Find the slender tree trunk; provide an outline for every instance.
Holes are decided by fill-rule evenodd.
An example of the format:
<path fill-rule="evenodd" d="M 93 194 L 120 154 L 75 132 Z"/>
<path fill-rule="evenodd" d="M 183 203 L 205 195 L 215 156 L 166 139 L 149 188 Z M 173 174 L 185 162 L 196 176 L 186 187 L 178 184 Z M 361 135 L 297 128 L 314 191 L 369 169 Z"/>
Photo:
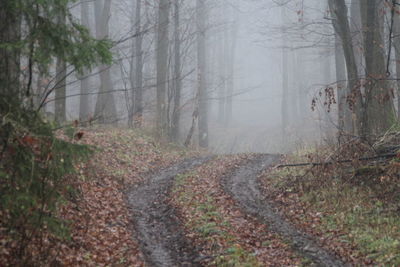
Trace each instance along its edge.
<path fill-rule="evenodd" d="M 297 75 L 296 77 L 298 77 L 296 84 L 296 96 L 298 111 L 297 119 L 297 123 L 302 123 L 302 122 L 306 117 L 306 113 L 309 108 L 309 103 L 307 103 L 307 92 L 304 87 L 303 80 L 304 75 L 303 62 L 304 58 L 301 52 L 296 52 L 296 63 L 295 63 Z"/>
<path fill-rule="evenodd" d="M 296 124 L 294 123 L 298 122 L 299 117 L 298 102 L 298 95 L 297 88 L 298 90 L 298 85 L 297 85 L 302 78 L 302 77 L 297 74 L 299 70 L 297 65 L 298 61 L 298 54 L 296 50 L 293 50 L 291 54 L 291 68 L 290 72 L 291 72 L 293 78 L 291 80 L 291 91 L 289 95 L 290 99 L 290 117 L 291 123 Z"/>
<path fill-rule="evenodd" d="M 226 92 L 226 63 L 227 65 L 226 58 L 226 54 L 228 43 L 227 36 L 228 36 L 227 32 L 226 21 L 226 13 L 225 11 L 226 7 L 225 2 L 221 2 L 221 4 L 218 9 L 218 15 L 219 19 L 218 22 L 222 25 L 224 25 L 218 33 L 217 38 L 218 38 L 217 43 L 218 55 L 217 59 L 218 77 L 218 89 L 217 93 L 218 99 L 218 115 L 217 119 L 218 123 L 223 124 L 225 117 L 225 110 L 226 98 L 225 100 Z"/>
<path fill-rule="evenodd" d="M 141 34 L 142 26 L 141 14 L 142 4 L 142 0 L 136 0 L 136 17 L 137 21 L 136 24 L 136 33 L 139 34 L 135 39 L 135 47 L 136 65 L 135 69 L 136 75 L 135 83 L 135 93 L 136 91 L 135 97 L 134 108 L 135 106 L 133 121 L 134 119 L 134 127 L 141 127 L 143 119 L 143 63 L 144 65 L 143 58 L 143 53 L 142 49 L 143 43 L 143 34 Z"/>
<path fill-rule="evenodd" d="M 365 128 L 364 107 L 361 93 L 358 78 L 358 73 L 352 38 L 347 15 L 348 11 L 344 0 L 328 0 L 329 8 L 333 18 L 332 22 L 336 33 L 340 36 L 343 48 L 345 58 L 347 74 L 348 85 L 350 93 L 347 100 L 351 104 L 352 116 L 355 133 L 364 138 L 365 134 Z"/>
<path fill-rule="evenodd" d="M 288 102 L 289 79 L 288 66 L 288 54 L 287 47 L 288 43 L 286 33 L 281 33 L 283 34 L 282 45 L 282 91 L 281 114 L 282 124 L 281 126 L 283 128 L 281 129 L 282 133 L 282 139 L 286 141 L 286 133 L 288 125 L 288 115 L 289 117 Z M 281 7 L 281 18 L 283 23 L 285 23 L 286 19 L 286 13 L 284 9 L 286 7 Z"/>
<path fill-rule="evenodd" d="M 100 123 L 114 123 L 116 119 L 117 115 L 113 91 L 113 85 L 111 79 L 111 74 L 110 72 L 111 66 L 106 65 L 102 65 L 99 67 L 100 77 L 100 88 L 96 103 L 95 112 L 95 118 L 99 120 Z M 95 0 L 95 11 L 96 33 L 96 37 L 99 39 L 103 39 L 108 37 L 109 33 L 109 19 L 111 15 L 111 0 Z"/>
<path fill-rule="evenodd" d="M 205 0 L 197 0 L 196 10 L 197 22 L 197 51 L 198 73 L 198 102 L 199 110 L 198 119 L 199 141 L 199 146 L 204 148 L 208 146 L 208 107 L 207 98 L 208 96 L 206 84 L 206 52 L 206 9 Z"/>
<path fill-rule="evenodd" d="M 58 123 L 62 123 L 66 121 L 66 83 L 67 69 L 66 62 L 59 58 L 58 57 L 56 65 L 55 94 L 55 118 Z M 66 22 L 66 18 L 64 17 L 60 17 L 58 23 L 63 24 L 67 23 Z"/>
<path fill-rule="evenodd" d="M 83 74 L 80 78 L 80 94 L 81 92 L 80 99 L 79 119 L 82 123 L 86 124 L 86 123 L 89 119 L 90 113 L 89 100 L 90 78 L 88 77 L 89 71 L 85 69 L 83 72 Z M 86 0 L 81 0 L 81 17 L 82 25 L 86 27 L 89 31 L 90 29 L 89 5 L 89 2 Z"/>
<path fill-rule="evenodd" d="M 142 26 L 142 0 L 137 0 L 134 4 L 134 10 L 135 16 L 131 19 L 132 25 L 132 29 L 137 35 L 132 42 L 132 55 L 134 55 L 131 60 L 130 65 L 130 83 L 132 88 L 131 91 L 131 103 L 128 112 L 128 123 L 129 127 L 141 127 L 142 123 L 143 107 L 143 55 L 142 47 L 143 43 L 143 34 L 141 34 Z"/>
<path fill-rule="evenodd" d="M 226 99 L 225 124 L 228 125 L 231 123 L 232 117 L 233 102 L 234 86 L 235 85 L 234 81 L 234 71 L 236 51 L 237 37 L 238 26 L 234 17 L 234 10 L 232 10 L 232 14 L 231 19 L 232 20 L 230 27 L 229 50 L 228 61 L 227 59 L 228 64 L 228 68 L 227 95 Z"/>
<path fill-rule="evenodd" d="M 225 63 L 226 65 L 225 58 L 225 54 L 224 49 L 225 45 L 225 36 L 226 36 L 224 32 L 223 32 L 219 34 L 220 40 L 219 39 L 217 46 L 218 44 L 218 121 L 221 125 L 224 121 L 225 115 L 225 104 L 226 86 Z"/>
<path fill-rule="evenodd" d="M 363 45 L 363 38 L 361 18 L 360 7 L 360 2 L 365 0 L 351 0 L 350 13 L 350 23 L 349 25 L 352 38 L 353 48 L 354 53 L 359 77 L 363 77 L 365 74 L 364 67 L 363 53 L 362 55 Z"/>
<path fill-rule="evenodd" d="M 9 101 L 13 100 L 17 103 L 20 103 L 20 94 L 21 96 L 19 79 L 20 75 L 20 58 L 19 49 L 9 49 L 3 46 L 0 46 L 0 97 Z M 13 10 L 14 3 L 10 0 L 2 0 L 0 3 L 0 17 L 1 21 L 0 34 L 0 38 L 1 42 L 8 43 L 16 46 L 20 39 L 20 11 L 15 8 Z"/>
<path fill-rule="evenodd" d="M 384 18 L 379 12 L 381 4 L 374 0 L 366 0 L 360 2 L 361 15 L 363 28 L 366 74 L 365 96 L 366 110 L 366 127 L 368 134 L 373 136 L 383 134 L 391 125 L 391 121 L 394 113 L 392 97 L 386 77 L 386 59 L 383 40 L 382 38 Z"/>
<path fill-rule="evenodd" d="M 169 42 L 168 37 L 170 2 L 169 0 L 159 0 L 158 24 L 157 45 L 157 52 L 156 58 L 157 64 L 157 109 L 156 120 L 157 134 L 160 136 L 165 136 L 167 133 L 167 117 L 166 94 L 166 90 L 168 71 L 168 46 Z"/>
<path fill-rule="evenodd" d="M 38 109 L 41 103 L 41 99 L 43 95 L 44 88 L 43 81 L 44 72 L 40 67 L 38 70 L 38 74 L 36 82 L 36 89 L 34 99 L 34 107 Z"/>
<path fill-rule="evenodd" d="M 175 142 L 179 141 L 180 123 L 181 87 L 182 87 L 181 78 L 181 59 L 180 36 L 180 0 L 175 0 L 174 5 L 174 107 L 173 111 L 172 120 L 171 139 Z"/>
<path fill-rule="evenodd" d="M 352 131 L 351 112 L 349 108 L 347 103 L 348 87 L 346 81 L 346 66 L 342 43 L 340 37 L 335 33 L 335 63 L 337 86 L 338 110 L 338 118 L 339 134 L 343 132 L 351 133 Z"/>
<path fill-rule="evenodd" d="M 400 119 L 400 15 L 395 13 L 394 16 L 394 23 L 393 36 L 396 36 L 393 40 L 395 55 L 396 64 L 397 94 L 397 117 L 399 121 Z"/>
<path fill-rule="evenodd" d="M 331 129 L 333 124 L 332 119 L 331 112 L 333 103 L 329 103 L 330 100 L 328 100 L 322 104 L 324 105 L 323 112 L 324 120 L 323 124 L 325 137 L 329 140 L 330 139 L 332 139 L 332 133 Z M 331 71 L 332 65 L 333 67 L 330 53 L 331 52 L 326 49 L 325 48 L 322 52 L 323 57 L 323 66 L 321 66 L 323 70 L 323 83 L 324 83 L 326 87 L 330 87 L 330 84 L 332 81 Z"/>

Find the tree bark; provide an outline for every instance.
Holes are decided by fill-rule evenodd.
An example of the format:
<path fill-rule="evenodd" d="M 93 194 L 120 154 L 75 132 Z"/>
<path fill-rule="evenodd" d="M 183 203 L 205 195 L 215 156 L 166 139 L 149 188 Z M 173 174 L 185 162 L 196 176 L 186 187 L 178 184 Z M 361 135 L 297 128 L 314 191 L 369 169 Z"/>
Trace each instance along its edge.
<path fill-rule="evenodd" d="M 11 50 L 1 45 L 0 50 L 0 97 L 6 99 L 13 100 L 17 103 L 20 103 L 20 94 L 21 96 L 19 79 L 20 75 L 20 59 L 19 48 L 13 47 Z M 20 39 L 21 24 L 19 10 L 11 9 L 14 4 L 12 0 L 2 0 L 0 3 L 0 17 L 1 21 L 0 34 L 0 38 L 1 42 L 10 44 L 10 45 L 15 47 Z"/>
<path fill-rule="evenodd" d="M 298 53 L 296 50 L 292 51 L 291 62 L 291 68 L 290 72 L 291 72 L 293 78 L 291 80 L 291 91 L 289 95 L 290 99 L 290 119 L 293 124 L 297 123 L 299 119 L 298 90 L 298 86 L 299 82 L 303 77 L 299 76 L 298 57 Z"/>
<path fill-rule="evenodd" d="M 80 99 L 79 118 L 80 122 L 84 124 L 89 120 L 90 113 L 89 100 L 90 79 L 91 78 L 87 77 L 89 73 L 87 69 L 85 69 L 81 77 L 79 77 L 80 81 Z M 86 27 L 89 31 L 90 29 L 89 4 L 87 0 L 82 0 L 81 3 L 81 21 L 82 25 Z"/>
<path fill-rule="evenodd" d="M 365 93 L 366 115 L 365 119 L 367 134 L 374 136 L 383 134 L 391 125 L 391 121 L 394 113 L 392 97 L 386 75 L 386 70 L 384 45 L 382 37 L 383 29 L 383 23 L 384 16 L 379 13 L 379 3 L 374 0 L 360 1 L 360 5 L 364 42 L 366 78 Z"/>
<path fill-rule="evenodd" d="M 362 52 L 363 48 L 363 38 L 361 18 L 360 7 L 360 1 L 362 0 L 351 0 L 350 11 L 350 31 L 351 33 L 353 46 L 353 50 L 357 67 L 359 77 L 363 77 L 365 74 L 364 69 L 363 56 Z"/>
<path fill-rule="evenodd" d="M 358 73 L 353 44 L 347 15 L 348 11 L 344 0 L 328 0 L 329 8 L 333 18 L 332 23 L 336 33 L 340 36 L 343 48 L 345 58 L 347 74 L 348 85 L 350 93 L 347 97 L 348 104 L 351 105 L 354 133 L 364 138 L 365 134 L 365 130 L 364 107 L 358 79 Z"/>
<path fill-rule="evenodd" d="M 142 27 L 142 0 L 136 0 L 133 7 L 135 15 L 131 20 L 132 25 L 132 29 L 137 35 L 132 42 L 132 54 L 133 56 L 130 63 L 130 75 L 131 93 L 130 106 L 128 112 L 128 126 L 140 128 L 142 124 L 143 110 L 143 53 L 142 49 L 143 43 L 143 34 L 141 33 Z"/>
<path fill-rule="evenodd" d="M 335 33 L 335 63 L 337 86 L 338 110 L 338 120 L 339 134 L 344 132 L 351 133 L 352 131 L 351 110 L 348 107 L 347 101 L 348 91 L 348 86 L 346 82 L 346 66 L 342 43 L 340 37 Z"/>
<path fill-rule="evenodd" d="M 169 42 L 168 37 L 170 2 L 169 0 L 159 0 L 158 17 L 157 45 L 156 65 L 157 65 L 157 106 L 156 123 L 157 133 L 161 138 L 167 134 L 167 118 L 166 95 L 166 89 L 168 73 L 168 46 Z"/>
<path fill-rule="evenodd" d="M 196 6 L 197 28 L 197 53 L 198 75 L 198 105 L 199 109 L 198 120 L 199 142 L 199 146 L 204 148 L 208 147 L 208 103 L 207 98 L 208 96 L 206 82 L 206 41 L 206 9 L 205 0 L 197 0 Z"/>
<path fill-rule="evenodd" d="M 289 116 L 288 101 L 289 80 L 288 63 L 288 53 L 287 48 L 288 42 L 286 34 L 282 31 L 282 89 L 281 112 L 281 121 L 282 119 L 281 125 L 281 129 L 282 139 L 286 141 L 286 133 L 288 125 Z M 281 8 L 281 17 L 283 25 L 284 25 L 286 20 L 286 15 L 285 8 L 283 5 Z"/>
<path fill-rule="evenodd" d="M 396 13 L 394 15 L 394 23 L 393 36 L 395 36 L 393 40 L 395 55 L 396 64 L 397 94 L 397 119 L 400 120 L 400 15 Z"/>
<path fill-rule="evenodd" d="M 95 119 L 98 119 L 100 123 L 115 123 L 117 115 L 113 91 L 113 85 L 111 79 L 111 75 L 110 70 L 112 66 L 106 65 L 99 66 L 100 78 L 100 87 L 99 92 L 96 103 L 95 112 Z M 96 31 L 96 35 L 97 39 L 103 39 L 108 37 L 109 33 L 109 19 L 111 15 L 111 0 L 95 0 L 95 13 Z"/>
<path fill-rule="evenodd" d="M 141 34 L 142 26 L 141 14 L 142 4 L 142 0 L 136 0 L 136 33 L 139 34 L 135 39 L 135 50 L 136 62 L 135 73 L 136 71 L 135 80 L 135 92 L 136 92 L 135 96 L 134 109 L 134 117 L 133 115 L 134 126 L 138 128 L 142 126 L 143 116 L 143 57 L 143 53 L 142 49 L 143 43 L 143 34 Z"/>
<path fill-rule="evenodd" d="M 235 69 L 234 68 L 235 64 L 236 50 L 237 39 L 238 25 L 237 25 L 234 13 L 235 12 L 231 6 L 230 9 L 230 15 L 229 19 L 231 20 L 229 23 L 229 36 L 228 41 L 229 39 L 227 50 L 228 48 L 228 57 L 226 61 L 227 63 L 227 92 L 225 108 L 226 108 L 225 115 L 225 125 L 227 126 L 231 123 L 232 117 L 233 108 L 233 104 L 234 86 L 235 86 L 234 79 L 234 74 Z"/>
<path fill-rule="evenodd" d="M 172 121 L 171 138 L 174 142 L 178 142 L 179 138 L 180 126 L 181 90 L 182 85 L 181 76 L 181 59 L 180 36 L 180 0 L 175 0 L 174 5 L 174 107 L 172 117 Z"/>
<path fill-rule="evenodd" d="M 218 121 L 221 125 L 224 121 L 225 115 L 225 106 L 226 84 L 226 76 L 225 72 L 226 68 L 225 66 L 226 62 L 225 58 L 225 49 L 224 51 L 225 43 L 225 36 L 226 38 L 225 30 L 225 26 L 224 29 L 219 35 L 218 48 L 218 93 L 217 91 L 218 97 Z M 220 13 L 221 17 L 222 17 L 222 12 Z"/>

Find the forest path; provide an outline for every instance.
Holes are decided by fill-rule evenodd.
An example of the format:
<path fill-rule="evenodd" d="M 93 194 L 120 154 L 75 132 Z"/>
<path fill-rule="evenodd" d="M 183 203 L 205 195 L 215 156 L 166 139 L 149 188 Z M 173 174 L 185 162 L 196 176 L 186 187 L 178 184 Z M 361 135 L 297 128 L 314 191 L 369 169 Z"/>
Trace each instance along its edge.
<path fill-rule="evenodd" d="M 262 195 L 259 184 L 258 177 L 261 172 L 279 161 L 279 156 L 265 154 L 261 154 L 256 156 L 246 164 L 239 167 L 232 173 L 222 178 L 221 182 L 222 186 L 227 193 L 231 195 L 245 212 L 259 218 L 262 223 L 267 224 L 269 229 L 277 233 L 290 243 L 293 249 L 310 260 L 314 266 L 347 266 L 342 261 L 318 245 L 313 238 L 297 229 L 280 216 L 275 210 L 273 204 L 268 202 Z"/>
<path fill-rule="evenodd" d="M 177 175 L 182 174 L 208 161 L 212 157 L 202 157 L 189 159 L 165 169 L 155 174 L 151 175 L 147 182 L 128 192 L 128 200 L 133 216 L 134 223 L 141 249 L 144 254 L 149 265 L 154 266 L 199 266 L 197 258 L 198 258 L 195 248 L 191 246 L 185 238 L 182 228 L 173 207 L 168 202 L 168 195 L 175 178 Z"/>
<path fill-rule="evenodd" d="M 209 156 L 188 159 L 151 175 L 146 182 L 128 192 L 128 201 L 133 215 L 133 219 L 138 240 L 142 251 L 146 258 L 147 263 L 151 266 L 201 266 L 202 257 L 199 252 L 199 248 L 195 247 L 185 236 L 182 224 L 175 209 L 168 200 L 171 189 L 178 175 L 187 173 L 204 164 L 214 157 Z M 275 232 L 290 244 L 293 250 L 308 258 L 311 266 L 347 266 L 341 260 L 317 244 L 312 237 L 302 232 L 279 215 L 273 204 L 267 201 L 261 192 L 258 177 L 261 172 L 277 163 L 279 159 L 278 155 L 258 154 L 236 168 L 227 175 L 219 178 L 219 182 L 223 190 L 232 197 L 237 205 L 241 208 L 243 212 L 258 218 L 260 222 L 268 227 L 268 231 Z"/>

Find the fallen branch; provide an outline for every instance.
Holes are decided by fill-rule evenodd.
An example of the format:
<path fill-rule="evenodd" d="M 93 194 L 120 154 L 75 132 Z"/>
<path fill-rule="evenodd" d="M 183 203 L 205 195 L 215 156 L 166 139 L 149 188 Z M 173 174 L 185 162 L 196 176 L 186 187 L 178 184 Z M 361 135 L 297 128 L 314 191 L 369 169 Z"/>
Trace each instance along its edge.
<path fill-rule="evenodd" d="M 330 165 L 336 163 L 348 163 L 354 161 L 354 159 L 347 159 L 345 160 L 334 161 L 322 162 L 311 162 L 307 163 L 287 164 L 283 164 L 276 166 L 276 168 L 291 167 L 311 166 L 317 166 Z M 356 159 L 362 161 L 366 161 L 378 159 L 382 159 L 393 158 L 399 155 L 396 153 L 391 153 L 389 154 L 384 154 L 371 157 L 363 157 Z"/>

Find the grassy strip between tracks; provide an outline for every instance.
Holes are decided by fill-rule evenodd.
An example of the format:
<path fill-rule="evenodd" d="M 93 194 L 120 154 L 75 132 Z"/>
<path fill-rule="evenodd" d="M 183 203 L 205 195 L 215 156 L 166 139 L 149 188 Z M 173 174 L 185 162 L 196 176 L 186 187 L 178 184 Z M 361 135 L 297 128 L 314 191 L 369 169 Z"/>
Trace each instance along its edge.
<path fill-rule="evenodd" d="M 232 157 L 223 157 L 200 167 L 196 170 L 178 177 L 173 190 L 172 202 L 177 206 L 185 226 L 188 236 L 197 246 L 202 248 L 201 254 L 206 255 L 202 264 L 209 266 L 295 266 L 301 265 L 301 259 L 291 252 L 289 246 L 272 233 L 267 232 L 266 227 L 250 217 L 243 214 L 228 195 L 224 193 L 219 184 L 219 178 L 243 162 L 246 156 L 236 156 Z"/>

